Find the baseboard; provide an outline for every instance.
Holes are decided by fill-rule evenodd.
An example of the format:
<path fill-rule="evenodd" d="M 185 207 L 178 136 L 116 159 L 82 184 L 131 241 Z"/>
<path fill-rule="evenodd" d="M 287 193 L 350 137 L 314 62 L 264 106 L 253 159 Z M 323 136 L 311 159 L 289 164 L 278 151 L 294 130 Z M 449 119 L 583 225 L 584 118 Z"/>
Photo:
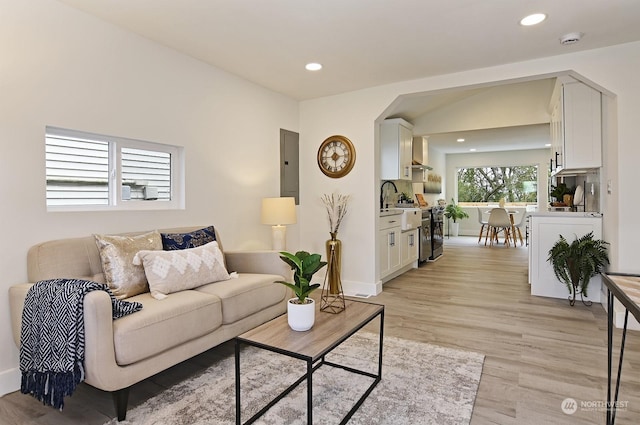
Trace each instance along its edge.
<path fill-rule="evenodd" d="M 371 296 L 375 296 L 382 292 L 382 282 L 371 283 L 352 281 L 342 281 L 343 290 L 344 294 L 348 296 L 352 296 L 365 298 Z"/>
<path fill-rule="evenodd" d="M 624 325 L 624 306 L 616 300 L 614 308 L 614 326 L 617 328 L 622 329 Z M 640 323 L 636 320 L 634 316 L 630 315 L 629 316 L 627 327 L 628 330 L 640 330 Z M 602 286 L 601 295 L 602 305 L 604 309 L 608 314 L 608 306 L 606 289 L 605 285 Z"/>
<path fill-rule="evenodd" d="M 0 396 L 16 391 L 20 389 L 21 375 L 19 368 L 13 368 L 4 371 L 0 373 Z"/>

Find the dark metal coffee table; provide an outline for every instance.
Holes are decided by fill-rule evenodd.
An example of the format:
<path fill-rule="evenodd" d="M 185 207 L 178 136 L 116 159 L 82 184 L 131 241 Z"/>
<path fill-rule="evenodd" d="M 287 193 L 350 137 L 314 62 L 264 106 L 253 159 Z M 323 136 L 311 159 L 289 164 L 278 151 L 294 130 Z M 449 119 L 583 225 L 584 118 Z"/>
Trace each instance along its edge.
<path fill-rule="evenodd" d="M 296 332 L 289 328 L 285 314 L 239 336 L 235 340 L 235 360 L 236 424 L 241 425 L 240 350 L 242 343 L 306 361 L 307 365 L 306 373 L 248 420 L 244 424 L 250 424 L 255 421 L 302 382 L 307 380 L 307 424 L 313 424 L 312 379 L 313 372 L 323 365 L 340 368 L 350 372 L 374 378 L 373 382 L 343 419 L 341 424 L 347 423 L 381 379 L 382 365 L 384 306 L 376 304 L 354 301 L 347 301 L 345 311 L 337 314 L 316 311 L 316 320 L 312 329 L 305 332 Z M 380 320 L 379 337 L 378 370 L 376 374 L 333 363 L 325 360 L 326 355 L 378 316 Z"/>

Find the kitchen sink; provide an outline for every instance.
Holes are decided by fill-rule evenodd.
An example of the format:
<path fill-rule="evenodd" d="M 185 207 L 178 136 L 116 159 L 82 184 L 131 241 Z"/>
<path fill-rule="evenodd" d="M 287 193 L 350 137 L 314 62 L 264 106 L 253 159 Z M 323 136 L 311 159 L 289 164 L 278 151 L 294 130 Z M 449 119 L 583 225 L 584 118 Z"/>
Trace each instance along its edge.
<path fill-rule="evenodd" d="M 409 230 L 417 228 L 421 226 L 422 216 L 422 210 L 419 208 L 399 208 L 402 210 L 401 223 L 401 230 Z"/>

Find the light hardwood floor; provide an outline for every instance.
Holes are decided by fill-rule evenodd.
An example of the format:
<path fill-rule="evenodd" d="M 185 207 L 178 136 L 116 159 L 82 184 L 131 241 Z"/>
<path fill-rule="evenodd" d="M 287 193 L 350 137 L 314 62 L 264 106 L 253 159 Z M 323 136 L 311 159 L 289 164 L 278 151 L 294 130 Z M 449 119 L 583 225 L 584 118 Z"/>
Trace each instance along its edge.
<path fill-rule="evenodd" d="M 471 238 L 453 238 L 445 245 L 445 253 L 438 261 L 423 265 L 385 284 L 383 294 L 367 300 L 385 304 L 385 331 L 387 335 L 416 340 L 486 354 L 485 362 L 471 424 L 525 425 L 558 424 L 605 424 L 605 412 L 578 407 L 578 411 L 572 415 L 562 414 L 561 403 L 565 398 L 594 403 L 606 401 L 606 314 L 600 305 L 570 307 L 567 301 L 530 296 L 527 281 L 527 248 L 487 247 L 475 244 Z M 13 393 L 0 398 L 0 424 L 101 424 L 114 415 L 110 395 L 82 384 L 73 396 L 67 399 L 63 413 L 44 407 L 29 396 Z M 232 354 L 232 344 L 225 344 L 132 387 L 130 409 L 173 383 L 186 379 L 222 356 Z M 640 424 L 640 332 L 630 331 L 627 336 L 620 400 L 628 402 L 627 407 L 617 413 L 617 424 Z M 619 343 L 620 332 L 616 331 L 616 339 Z"/>
<path fill-rule="evenodd" d="M 606 312 L 599 303 L 587 308 L 579 302 L 571 308 L 567 301 L 531 296 L 528 281 L 527 251 L 526 247 L 510 248 L 502 246 L 488 247 L 476 244 L 473 238 L 458 238 L 467 242 L 459 245 L 450 240 L 441 259 L 409 272 L 384 285 L 384 292 L 375 300 L 386 304 L 388 334 L 486 354 L 486 358 L 471 424 L 605 424 L 605 412 L 580 409 L 570 417 L 561 411 L 561 402 L 568 397 L 577 401 L 606 402 L 607 330 Z M 640 332 L 628 332 L 620 400 L 628 401 L 627 410 L 618 412 L 616 424 L 640 424 Z M 617 342 L 621 332 L 616 332 Z"/>

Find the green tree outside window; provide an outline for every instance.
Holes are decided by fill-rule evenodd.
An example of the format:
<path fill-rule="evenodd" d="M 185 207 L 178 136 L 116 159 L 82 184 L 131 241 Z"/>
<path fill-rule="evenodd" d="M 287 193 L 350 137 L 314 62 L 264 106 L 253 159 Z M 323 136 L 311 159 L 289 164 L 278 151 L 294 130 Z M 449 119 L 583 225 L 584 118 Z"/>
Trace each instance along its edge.
<path fill-rule="evenodd" d="M 463 168 L 458 170 L 458 202 L 498 202 L 502 197 L 511 202 L 522 202 L 533 203 L 537 202 L 537 178 L 538 166 L 515 166 L 493 167 Z"/>

